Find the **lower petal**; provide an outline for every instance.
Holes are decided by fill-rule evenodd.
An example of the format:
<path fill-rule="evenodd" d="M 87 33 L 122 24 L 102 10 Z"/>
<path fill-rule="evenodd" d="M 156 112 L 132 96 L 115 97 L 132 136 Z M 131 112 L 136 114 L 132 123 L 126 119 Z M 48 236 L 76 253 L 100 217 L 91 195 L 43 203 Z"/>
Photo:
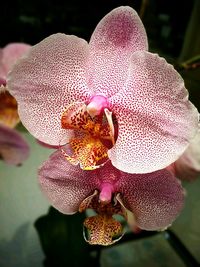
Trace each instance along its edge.
<path fill-rule="evenodd" d="M 61 212 L 67 214 L 72 214 L 78 211 L 80 203 L 89 195 L 90 195 L 96 186 L 97 182 L 95 177 L 88 175 L 88 171 L 83 171 L 79 166 L 75 166 L 66 161 L 60 150 L 54 152 L 50 157 L 43 165 L 39 170 L 39 181 L 41 188 L 43 192 L 47 197 L 52 205 Z"/>
<path fill-rule="evenodd" d="M 145 230 L 160 230 L 169 226 L 174 221 L 181 211 L 183 207 L 185 194 L 180 182 L 173 174 L 165 169 L 152 173 L 132 175 L 131 174 L 123 173 L 122 174 L 118 190 L 121 194 L 121 198 L 126 208 L 133 213 L 137 226 Z"/>

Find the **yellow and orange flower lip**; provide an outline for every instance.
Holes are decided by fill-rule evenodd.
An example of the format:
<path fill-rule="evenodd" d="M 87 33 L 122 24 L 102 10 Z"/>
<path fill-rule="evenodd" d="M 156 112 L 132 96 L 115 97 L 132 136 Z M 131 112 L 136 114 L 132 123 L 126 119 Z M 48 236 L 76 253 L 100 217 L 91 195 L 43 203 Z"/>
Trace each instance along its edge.
<path fill-rule="evenodd" d="M 98 115 L 92 116 L 88 113 L 86 104 L 82 102 L 75 102 L 68 106 L 64 112 L 62 116 L 61 121 L 62 128 L 74 130 L 78 133 L 82 133 L 80 137 L 75 137 L 70 140 L 66 150 L 63 147 L 61 150 L 66 159 L 71 163 L 75 165 L 80 164 L 80 167 L 85 170 L 92 170 L 101 166 L 108 160 L 107 151 L 113 146 L 115 142 L 115 126 L 112 117 L 112 113 L 108 109 L 104 109 L 103 112 Z M 71 156 L 67 151 L 72 150 Z"/>
<path fill-rule="evenodd" d="M 126 218 L 126 212 L 121 205 L 116 199 L 112 200 L 106 203 L 100 201 L 99 196 L 99 192 L 95 189 L 94 193 L 82 201 L 79 207 L 79 212 L 83 212 L 87 209 L 92 209 L 96 212 L 96 216 L 87 217 L 84 222 L 83 234 L 85 239 L 89 244 L 94 245 L 99 245 L 106 246 L 111 245 L 115 243 L 122 238 L 124 234 L 124 230 L 122 224 L 112 216 L 117 214 L 125 218 Z"/>

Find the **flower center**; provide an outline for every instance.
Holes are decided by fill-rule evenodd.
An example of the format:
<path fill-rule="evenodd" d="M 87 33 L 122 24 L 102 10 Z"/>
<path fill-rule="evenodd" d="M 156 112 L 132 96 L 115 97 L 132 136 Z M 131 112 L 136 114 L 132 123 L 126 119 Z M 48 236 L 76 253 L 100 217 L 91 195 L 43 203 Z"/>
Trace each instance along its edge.
<path fill-rule="evenodd" d="M 97 116 L 101 114 L 105 108 L 108 108 L 108 102 L 107 98 L 104 98 L 106 97 L 100 95 L 96 95 L 91 98 L 90 102 L 87 106 L 87 111 L 91 117 Z"/>
<path fill-rule="evenodd" d="M 75 102 L 68 106 L 65 110 L 62 115 L 61 122 L 62 128 L 74 130 L 74 138 L 71 139 L 67 145 L 62 147 L 61 151 L 65 157 L 68 161 L 75 165 L 80 164 L 80 167 L 85 170 L 91 170 L 99 167 L 103 164 L 108 160 L 107 152 L 114 144 L 116 140 L 117 136 L 117 123 L 111 111 L 108 110 L 108 102 L 106 98 L 102 96 L 94 96 L 88 105 L 82 102 Z"/>

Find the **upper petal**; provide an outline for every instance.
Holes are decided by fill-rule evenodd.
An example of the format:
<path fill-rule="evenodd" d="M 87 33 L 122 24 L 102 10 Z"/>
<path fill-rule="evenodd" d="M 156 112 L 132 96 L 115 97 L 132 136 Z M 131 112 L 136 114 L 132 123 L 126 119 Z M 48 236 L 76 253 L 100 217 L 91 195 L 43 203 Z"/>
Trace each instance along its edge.
<path fill-rule="evenodd" d="M 42 166 L 39 171 L 39 180 L 42 190 L 48 198 L 53 206 L 62 212 L 66 214 L 70 214 L 78 211 L 79 206 L 84 199 L 88 196 L 91 195 L 96 188 L 97 180 L 92 176 L 90 171 L 83 171 L 79 166 L 75 166 L 66 161 L 60 151 L 55 151 L 50 157 Z"/>
<path fill-rule="evenodd" d="M 121 178 L 118 190 L 122 195 L 122 199 L 124 204 L 126 208 L 133 212 L 137 224 L 141 229 L 148 230 L 159 230 L 164 228 L 170 225 L 175 219 L 183 208 L 184 198 L 184 191 L 179 180 L 170 172 L 165 169 L 159 171 L 151 173 L 145 174 L 139 174 L 135 175 L 133 174 L 121 173 Z"/>
<path fill-rule="evenodd" d="M 111 96 L 115 93 L 118 92 L 123 85 L 127 77 L 130 58 L 132 53 L 139 50 L 147 50 L 148 48 L 147 38 L 145 30 L 141 21 L 135 10 L 127 6 L 125 7 L 119 7 L 113 10 L 109 13 L 100 21 L 91 37 L 89 44 L 90 52 L 90 66 L 89 70 L 90 76 L 90 86 L 94 89 L 96 93 L 102 93 L 107 96 Z"/>
<path fill-rule="evenodd" d="M 0 157 L 2 157 L 5 162 L 12 165 L 19 165 L 25 160 L 26 160 L 29 155 L 29 147 L 27 143 L 21 135 L 15 130 L 11 129 L 8 127 L 1 124 L 0 125 Z"/>
<path fill-rule="evenodd" d="M 64 34 L 55 34 L 45 39 L 41 42 L 30 49 L 28 54 L 16 64 L 13 70 L 9 75 L 8 84 L 11 93 L 16 98 L 19 105 L 19 114 L 22 122 L 29 131 L 38 139 L 43 142 L 53 145 L 58 145 L 64 134 L 66 134 L 66 130 L 61 129 L 61 115 L 64 110 L 71 102 L 80 100 L 84 101 L 90 93 L 87 88 L 86 75 L 88 51 L 88 45 L 86 41 L 75 36 L 68 36 Z"/>
<path fill-rule="evenodd" d="M 198 110 L 189 102 L 187 90 L 185 89 L 183 80 L 173 67 L 162 58 L 155 54 L 143 51 L 140 51 L 133 54 L 127 82 L 123 89 L 110 100 L 113 105 L 113 111 L 117 118 L 119 127 L 118 138 L 115 145 L 109 152 L 109 156 L 114 166 L 125 172 L 136 173 L 146 173 L 158 170 L 164 168 L 172 163 L 182 154 L 197 131 L 198 127 Z"/>

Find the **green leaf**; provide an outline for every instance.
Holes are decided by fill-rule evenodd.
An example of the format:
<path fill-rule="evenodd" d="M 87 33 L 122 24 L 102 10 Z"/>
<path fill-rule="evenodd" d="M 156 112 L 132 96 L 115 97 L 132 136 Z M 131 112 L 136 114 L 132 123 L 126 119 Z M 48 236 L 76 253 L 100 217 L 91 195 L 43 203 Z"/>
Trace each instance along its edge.
<path fill-rule="evenodd" d="M 80 213 L 73 215 L 66 215 L 62 214 L 56 210 L 51 206 L 47 215 L 41 217 L 35 222 L 35 226 L 38 233 L 43 250 L 46 256 L 46 258 L 44 262 L 44 266 L 49 267 L 65 267 L 63 266 L 78 267 L 91 266 L 90 250 L 89 246 L 85 241 L 83 237 L 83 222 L 85 218 L 85 213 Z"/>

